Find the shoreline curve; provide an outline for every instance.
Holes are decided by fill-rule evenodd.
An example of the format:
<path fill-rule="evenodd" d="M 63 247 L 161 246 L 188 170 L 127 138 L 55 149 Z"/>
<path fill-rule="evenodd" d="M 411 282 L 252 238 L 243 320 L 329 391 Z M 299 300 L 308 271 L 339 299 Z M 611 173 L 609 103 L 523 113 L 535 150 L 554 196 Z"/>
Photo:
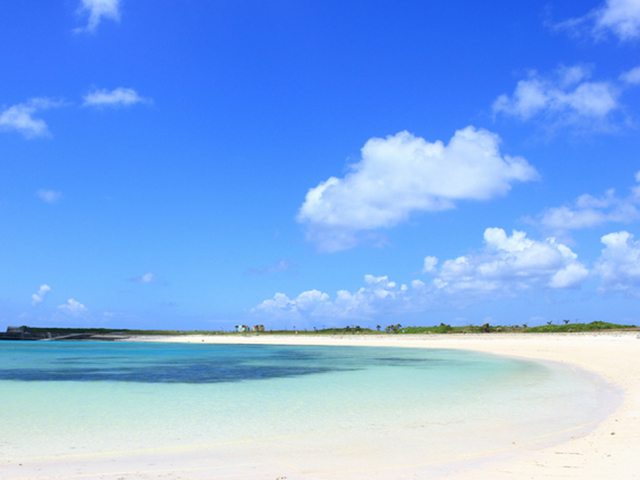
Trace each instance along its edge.
<path fill-rule="evenodd" d="M 467 350 L 532 360 L 555 362 L 579 368 L 597 375 L 622 393 L 622 402 L 616 410 L 583 436 L 578 436 L 566 442 L 540 448 L 523 447 L 503 455 L 492 455 L 465 466 L 453 463 L 436 477 L 459 480 L 494 479 L 500 480 L 549 479 L 629 479 L 640 478 L 638 463 L 640 456 L 640 333 L 615 331 L 610 332 L 552 333 L 513 333 L 404 335 L 400 334 L 362 335 L 357 334 L 330 336 L 309 334 L 271 335 L 229 335 L 147 336 L 133 337 L 121 341 L 135 342 L 300 345 L 319 345 L 430 348 Z M 251 460 L 239 455 L 236 447 L 221 447 L 219 454 L 228 459 L 224 466 L 216 466 L 206 451 L 195 452 L 181 449 L 174 452 L 115 452 L 90 458 L 82 455 L 43 459 L 21 464 L 8 459 L 0 463 L 4 478 L 15 480 L 84 479 L 120 480 L 126 478 L 147 480 L 166 479 L 201 480 L 214 478 L 274 480 L 278 478 L 292 480 L 300 478 L 319 479 L 366 479 L 430 478 L 416 457 L 416 463 L 393 473 L 382 468 L 374 471 L 346 472 L 336 462 L 332 474 L 305 471 L 298 465 L 288 465 L 289 474 L 284 477 L 252 471 Z"/>
<path fill-rule="evenodd" d="M 232 336 L 193 335 L 176 337 L 133 337 L 126 341 L 159 342 L 245 344 L 374 346 L 459 349 L 574 365 L 596 374 L 623 392 L 621 405 L 588 434 L 554 446 L 531 450 L 523 449 L 498 461 L 490 461 L 477 468 L 448 472 L 446 478 L 462 480 L 487 478 L 517 480 L 543 477 L 551 479 L 618 478 L 640 478 L 637 466 L 640 455 L 640 335 L 636 332 L 617 332 L 608 332 L 513 334 L 509 333 L 421 335 L 343 335 L 329 336 L 309 334 L 287 335 L 261 335 L 251 334 Z M 415 472 L 419 479 L 420 471 Z"/>

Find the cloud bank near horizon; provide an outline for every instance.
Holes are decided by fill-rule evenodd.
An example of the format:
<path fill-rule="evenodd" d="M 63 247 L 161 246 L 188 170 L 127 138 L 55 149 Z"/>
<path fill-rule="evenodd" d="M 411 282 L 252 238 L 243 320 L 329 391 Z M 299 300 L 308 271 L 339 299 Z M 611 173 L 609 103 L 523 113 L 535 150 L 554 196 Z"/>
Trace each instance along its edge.
<path fill-rule="evenodd" d="M 396 315 L 421 312 L 442 308 L 461 308 L 478 302 L 516 295 L 521 292 L 533 290 L 551 290 L 559 291 L 579 287 L 591 274 L 570 248 L 550 237 L 538 242 L 528 238 L 524 232 L 514 230 L 510 236 L 501 228 L 487 228 L 484 233 L 484 247 L 477 253 L 446 260 L 438 267 L 438 258 L 431 256 L 425 257 L 423 272 L 430 275 L 431 281 L 416 279 L 408 284 L 399 284 L 389 280 L 388 276 L 364 275 L 365 285 L 354 293 L 340 289 L 333 300 L 328 294 L 315 289 L 303 292 L 293 299 L 282 293 L 276 293 L 273 298 L 264 301 L 252 310 L 254 314 L 300 322 L 322 321 L 327 322 L 369 320 L 386 315 Z"/>
<path fill-rule="evenodd" d="M 588 268 L 569 247 L 549 237 L 539 241 L 528 238 L 524 232 L 514 230 L 510 236 L 501 228 L 487 228 L 484 233 L 484 246 L 479 252 L 443 261 L 440 267 L 437 257 L 425 256 L 423 272 L 432 277 L 428 282 L 417 278 L 407 284 L 399 284 L 384 276 L 364 275 L 365 285 L 355 292 L 340 289 L 333 300 L 330 295 L 315 289 L 303 292 L 292 298 L 280 292 L 251 309 L 251 314 L 297 323 L 299 327 L 323 324 L 335 326 L 347 322 L 370 321 L 379 318 L 451 308 L 461 309 L 475 303 L 516 296 L 528 291 L 564 291 L 578 288 L 590 278 L 600 278 L 600 294 L 619 292 L 631 297 L 640 297 L 640 240 L 636 241 L 633 235 L 625 231 L 611 233 L 600 237 L 604 247 L 592 270 Z"/>
<path fill-rule="evenodd" d="M 62 304 L 57 307 L 58 311 L 66 315 L 73 317 L 86 317 L 90 315 L 89 310 L 81 303 L 70 297 L 66 303 Z"/>

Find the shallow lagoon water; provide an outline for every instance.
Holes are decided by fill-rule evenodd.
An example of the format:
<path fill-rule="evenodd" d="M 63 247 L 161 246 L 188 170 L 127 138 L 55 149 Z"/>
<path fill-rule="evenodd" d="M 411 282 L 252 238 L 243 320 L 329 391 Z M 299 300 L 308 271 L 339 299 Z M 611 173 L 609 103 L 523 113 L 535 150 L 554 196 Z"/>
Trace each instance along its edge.
<path fill-rule="evenodd" d="M 614 394 L 596 376 L 568 367 L 464 351 L 409 348 L 79 342 L 0 342 L 0 449 L 0 459 L 114 454 L 120 452 L 169 452 L 237 446 L 250 452 L 252 446 L 281 445 L 283 449 L 306 452 L 310 458 L 356 451 L 379 453 L 380 464 L 438 463 L 504 453 L 522 445 L 546 445 L 580 435 L 594 427 L 615 405 Z M 408 442 L 424 444 L 424 454 L 420 459 L 402 457 Z"/>

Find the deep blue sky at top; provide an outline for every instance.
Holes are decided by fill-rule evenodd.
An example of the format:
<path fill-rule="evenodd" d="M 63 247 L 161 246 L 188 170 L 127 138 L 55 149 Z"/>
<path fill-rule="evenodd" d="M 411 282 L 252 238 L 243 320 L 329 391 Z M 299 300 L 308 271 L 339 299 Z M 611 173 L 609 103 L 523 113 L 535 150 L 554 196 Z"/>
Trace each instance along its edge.
<path fill-rule="evenodd" d="M 396 323 L 533 323 L 566 318 L 635 322 L 640 282 L 639 246 L 631 236 L 604 255 L 603 235 L 638 231 L 634 176 L 639 170 L 639 84 L 629 72 L 640 65 L 640 32 L 623 38 L 614 25 L 597 29 L 598 13 L 618 5 L 633 19 L 638 1 L 420 2 L 85 0 L 42 1 L 30 0 L 0 5 L 0 119 L 0 324 L 77 325 L 153 328 L 228 328 L 235 323 L 264 323 L 270 326 L 370 325 Z M 500 137 L 498 158 L 523 157 L 536 174 L 507 182 L 509 190 L 483 198 L 455 197 L 450 209 L 410 207 L 386 223 L 352 224 L 346 214 L 337 227 L 316 211 L 299 216 L 308 191 L 331 177 L 344 179 L 363 166 L 361 149 L 369 140 L 407 132 L 428 142 L 448 144 L 455 132 L 471 125 Z M 390 158 L 391 174 L 378 178 L 381 198 L 367 189 L 367 203 L 388 212 L 397 207 L 392 197 L 395 160 Z M 546 99 L 529 115 L 516 100 L 517 82 L 534 80 Z M 523 231 L 529 241 L 510 251 L 504 242 L 493 245 L 484 232 L 489 228 Z M 359 204 L 361 190 L 351 189 L 344 183 L 332 218 Z M 45 132 L 18 126 L 6 112 L 22 112 L 37 104 L 27 115 L 46 124 Z M 565 205 L 564 220 L 578 219 L 570 229 L 551 221 L 549 211 Z M 93 28 L 86 28 L 95 5 L 107 5 L 115 16 L 103 15 Z M 469 268 L 461 273 L 445 261 L 465 257 Z M 608 107 L 585 113 L 585 107 L 610 99 Z M 574 203 L 583 194 L 593 195 L 599 202 Z M 98 91 L 105 95 L 102 103 L 86 100 Z M 439 259 L 433 270 L 425 266 L 428 255 Z M 561 257 L 559 243 L 578 257 Z M 129 103 L 116 99 L 118 89 L 130 96 Z M 499 95 L 506 95 L 507 106 L 496 107 Z M 416 175 L 410 170 L 398 176 L 405 180 Z M 569 67 L 580 73 L 567 81 Z"/>

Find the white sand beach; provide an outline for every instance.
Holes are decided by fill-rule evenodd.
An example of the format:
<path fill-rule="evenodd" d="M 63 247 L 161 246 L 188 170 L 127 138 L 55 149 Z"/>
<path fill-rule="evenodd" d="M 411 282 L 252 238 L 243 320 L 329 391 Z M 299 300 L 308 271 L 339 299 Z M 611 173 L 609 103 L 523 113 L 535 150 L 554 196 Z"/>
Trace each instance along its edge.
<path fill-rule="evenodd" d="M 137 341 L 209 343 L 387 346 L 400 347 L 462 349 L 573 365 L 596 374 L 622 392 L 623 400 L 620 406 L 593 430 L 575 433 L 570 441 L 542 448 L 523 446 L 504 452 L 494 452 L 463 468 L 455 462 L 442 466 L 437 478 L 468 479 L 617 479 L 640 478 L 640 335 L 636 332 L 603 332 L 597 333 L 544 334 L 389 335 L 350 335 L 329 337 L 310 334 L 279 336 L 262 335 L 228 336 L 141 337 L 130 339 Z M 364 457 L 360 468 L 354 470 L 351 456 L 363 454 L 356 449 L 331 458 L 331 465 L 319 465 L 320 460 L 301 453 L 297 456 L 295 445 L 288 445 L 284 438 L 281 443 L 258 446 L 261 458 L 246 458 L 243 445 L 224 445 L 196 451 L 187 449 L 167 455 L 152 451 L 139 451 L 134 455 L 123 452 L 96 457 L 84 456 L 42 459 L 18 465 L 12 461 L 0 467 L 4 478 L 25 480 L 64 479 L 174 479 L 247 478 L 265 479 L 328 478 L 430 478 L 421 462 L 421 445 L 415 444 L 415 451 L 404 451 L 402 468 L 388 468 L 377 459 Z M 369 433 L 364 429 L 359 434 L 364 441 Z M 350 440 L 357 446 L 357 435 Z M 255 469 L 256 462 L 265 468 Z"/>

